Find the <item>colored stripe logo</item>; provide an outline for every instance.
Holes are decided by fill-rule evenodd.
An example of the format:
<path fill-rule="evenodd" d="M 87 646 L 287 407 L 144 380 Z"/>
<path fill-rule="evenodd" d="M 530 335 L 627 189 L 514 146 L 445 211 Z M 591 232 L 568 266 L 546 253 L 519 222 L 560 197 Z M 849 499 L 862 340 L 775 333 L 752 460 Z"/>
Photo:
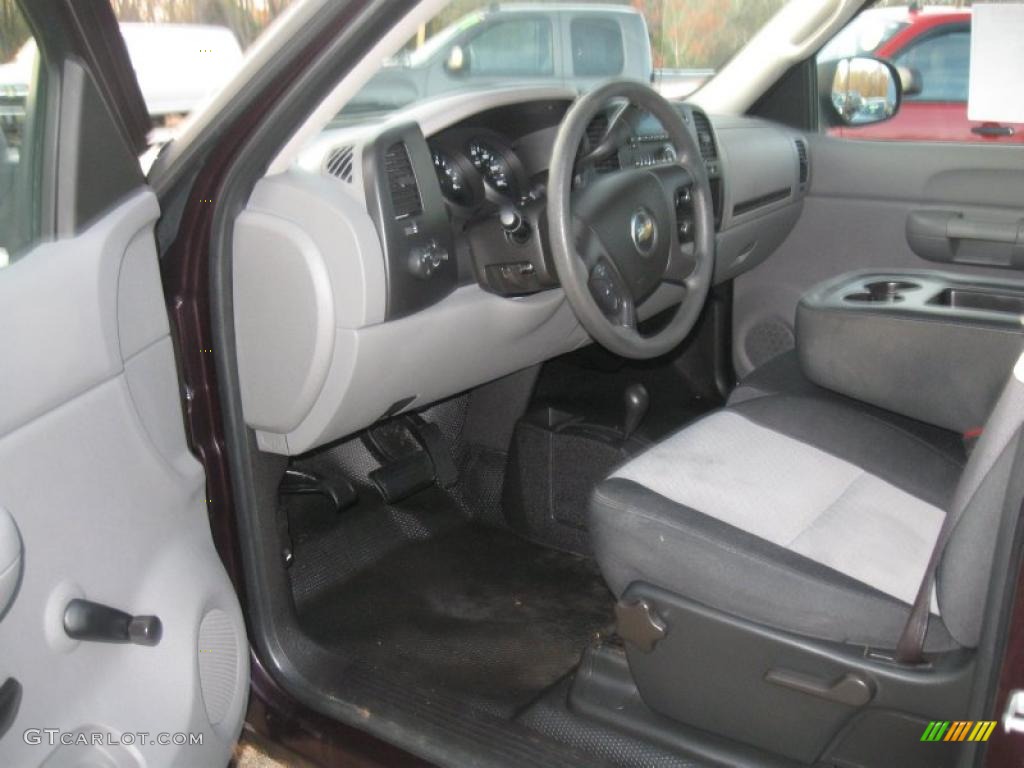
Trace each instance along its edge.
<path fill-rule="evenodd" d="M 921 741 L 928 741 L 935 742 L 939 741 L 956 742 L 970 741 L 979 742 L 987 741 L 991 735 L 996 725 L 996 721 L 931 721 L 921 736 Z"/>

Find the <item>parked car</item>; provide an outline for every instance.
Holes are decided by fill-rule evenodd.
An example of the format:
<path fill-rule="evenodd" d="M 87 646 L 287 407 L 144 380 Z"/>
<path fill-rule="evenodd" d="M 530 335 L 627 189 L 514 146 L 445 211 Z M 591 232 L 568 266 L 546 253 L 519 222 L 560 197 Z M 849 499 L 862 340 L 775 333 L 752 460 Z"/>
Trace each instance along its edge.
<path fill-rule="evenodd" d="M 871 9 L 864 12 L 822 52 L 819 60 L 826 61 L 849 55 L 868 54 L 884 59 L 909 72 L 916 83 L 904 96 L 902 107 L 891 119 L 865 126 L 841 126 L 833 129 L 833 134 L 850 138 L 881 140 L 1024 143 L 1024 124 L 1002 124 L 969 120 L 967 115 L 972 15 L 971 9 L 909 6 Z"/>
<path fill-rule="evenodd" d="M 495 5 L 467 14 L 417 47 L 390 59 L 345 109 L 349 113 L 391 109 L 458 89 L 495 87 L 505 83 L 566 84 L 583 91 L 608 78 L 624 78 L 653 83 L 665 97 L 681 98 L 698 89 L 713 72 L 705 69 L 653 69 L 648 25 L 642 13 L 632 6 L 608 4 L 513 3 Z"/>

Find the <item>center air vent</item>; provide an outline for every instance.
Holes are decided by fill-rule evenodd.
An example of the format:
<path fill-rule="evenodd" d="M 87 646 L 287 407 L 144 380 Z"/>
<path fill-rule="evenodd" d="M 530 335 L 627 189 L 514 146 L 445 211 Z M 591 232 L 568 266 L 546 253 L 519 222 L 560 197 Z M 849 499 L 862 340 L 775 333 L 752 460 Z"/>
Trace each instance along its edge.
<path fill-rule="evenodd" d="M 717 149 L 711 124 L 707 116 L 701 111 L 694 109 L 692 112 L 700 151 L 702 156 L 705 161 L 717 160 Z"/>
<path fill-rule="evenodd" d="M 806 142 L 802 139 L 795 139 L 795 145 L 798 153 L 799 169 L 799 184 L 806 184 L 809 178 L 809 160 Z"/>
<path fill-rule="evenodd" d="M 404 219 L 422 212 L 422 205 L 416 180 L 406 146 L 403 142 L 397 142 L 388 149 L 384 158 L 385 170 L 388 180 L 388 185 L 395 219 Z"/>
<path fill-rule="evenodd" d="M 354 151 L 352 146 L 342 146 L 334 149 L 328 155 L 324 164 L 324 168 L 326 172 L 348 183 L 352 183 L 353 161 L 353 153 Z"/>

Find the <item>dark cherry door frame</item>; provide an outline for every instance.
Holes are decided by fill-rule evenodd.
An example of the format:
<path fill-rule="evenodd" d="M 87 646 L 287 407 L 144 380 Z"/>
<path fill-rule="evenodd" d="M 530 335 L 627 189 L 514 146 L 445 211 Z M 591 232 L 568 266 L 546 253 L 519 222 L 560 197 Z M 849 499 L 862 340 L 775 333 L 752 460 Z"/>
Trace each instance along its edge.
<path fill-rule="evenodd" d="M 181 209 L 179 222 L 162 258 L 161 269 L 179 369 L 186 430 L 190 446 L 205 468 L 210 519 L 214 540 L 240 598 L 248 623 L 249 618 L 224 420 L 214 359 L 210 296 L 210 249 L 215 208 L 210 202 L 218 200 L 228 172 L 277 99 L 294 85 L 306 68 L 372 0 L 353 0 L 344 12 L 327 21 L 311 43 L 294 55 L 266 90 L 250 99 L 249 105 L 222 131 L 221 138 L 207 149 L 194 168 L 180 176 L 184 180 L 164 193 L 161 200 L 164 211 Z M 323 716 L 293 699 L 274 679 L 253 650 L 251 656 L 251 691 L 247 725 L 265 738 L 282 745 L 319 766 L 425 766 L 429 764 L 365 732 Z"/>

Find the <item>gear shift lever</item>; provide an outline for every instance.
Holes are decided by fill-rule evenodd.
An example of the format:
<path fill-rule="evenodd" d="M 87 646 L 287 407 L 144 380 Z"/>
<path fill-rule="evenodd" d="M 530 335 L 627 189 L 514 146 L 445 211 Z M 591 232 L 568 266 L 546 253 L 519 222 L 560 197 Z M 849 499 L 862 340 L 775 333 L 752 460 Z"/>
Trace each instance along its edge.
<path fill-rule="evenodd" d="M 629 440 L 645 417 L 649 408 L 650 400 L 647 389 L 641 383 L 635 383 L 626 387 L 624 394 L 625 406 L 625 413 L 622 432 L 624 440 Z"/>

